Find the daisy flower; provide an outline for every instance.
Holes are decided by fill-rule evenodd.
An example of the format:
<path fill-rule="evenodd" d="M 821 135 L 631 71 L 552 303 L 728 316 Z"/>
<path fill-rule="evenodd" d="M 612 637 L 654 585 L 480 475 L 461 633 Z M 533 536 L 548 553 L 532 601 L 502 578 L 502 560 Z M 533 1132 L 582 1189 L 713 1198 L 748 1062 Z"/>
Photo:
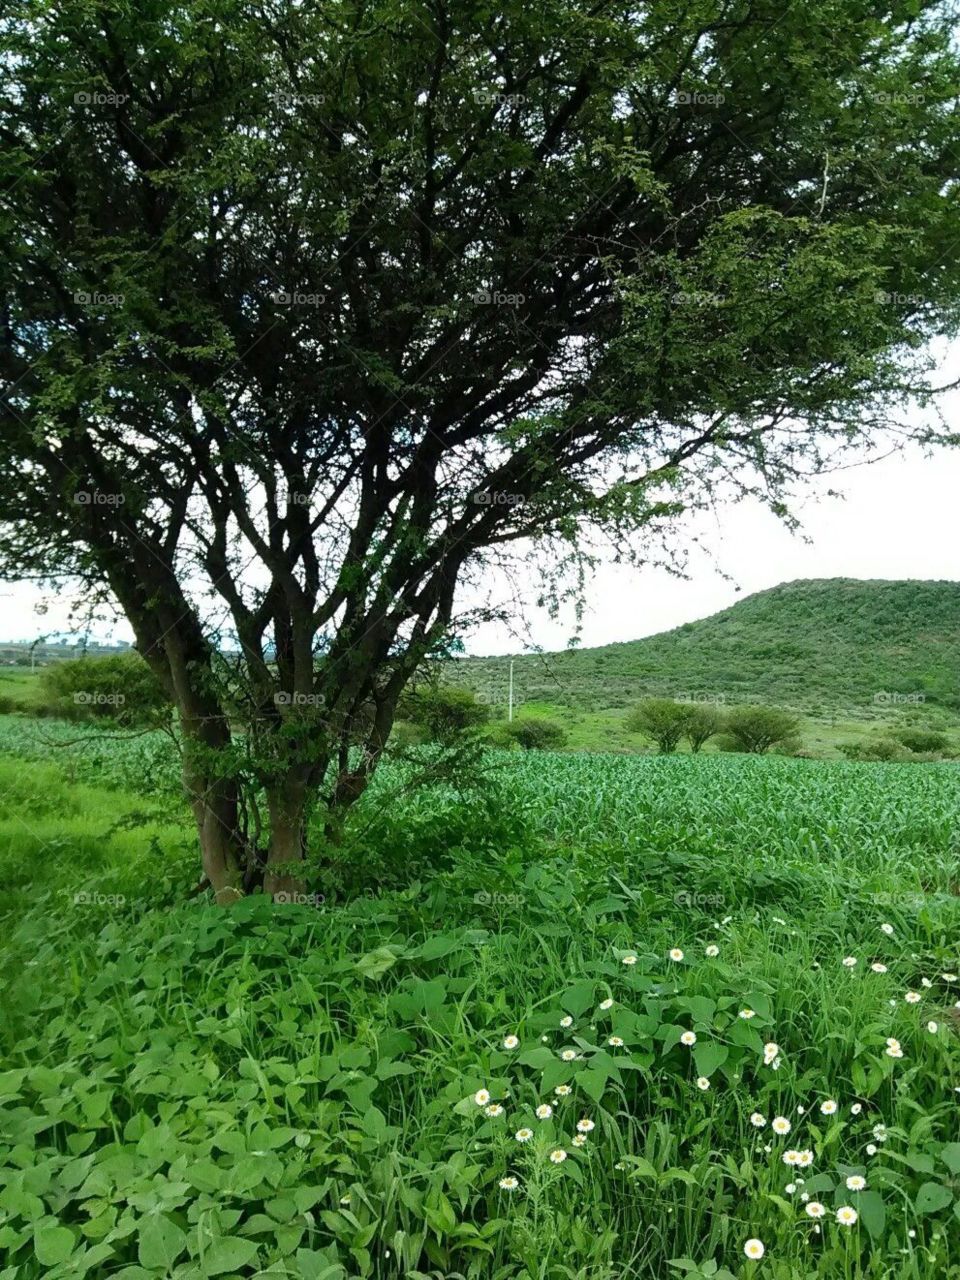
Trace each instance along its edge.
<path fill-rule="evenodd" d="M 899 1040 L 893 1037 L 888 1037 L 885 1042 L 887 1047 L 900 1047 L 900 1043 Z"/>
<path fill-rule="evenodd" d="M 511 1191 L 516 1189 L 519 1185 L 518 1178 L 511 1176 L 505 1176 L 499 1180 L 498 1186 L 503 1190 Z"/>
<path fill-rule="evenodd" d="M 572 1016 L 567 1015 L 560 1019 L 559 1025 L 563 1028 L 568 1028 L 573 1024 L 573 1020 Z"/>
<path fill-rule="evenodd" d="M 668 954 L 671 961 L 678 962 L 684 960 L 684 952 L 678 948 L 672 948 Z"/>
<path fill-rule="evenodd" d="M 957 981 L 957 974 L 950 972 L 948 973 L 942 973 L 941 977 L 943 981 L 952 983 Z"/>
<path fill-rule="evenodd" d="M 697 1040 L 696 1034 L 692 1031 L 689 1030 L 682 1033 L 680 1039 L 681 1044 L 688 1046 L 693 1046 Z"/>
<path fill-rule="evenodd" d="M 797 1166 L 800 1161 L 800 1152 L 795 1149 L 789 1149 L 782 1155 L 782 1161 L 789 1166 Z"/>
<path fill-rule="evenodd" d="M 719 954 L 719 947 L 714 944 L 710 944 L 705 949 L 705 955 L 710 958 L 716 958 Z"/>
<path fill-rule="evenodd" d="M 842 1225 L 849 1227 L 855 1224 L 859 1218 L 856 1210 L 849 1206 L 840 1206 L 836 1212 L 836 1219 Z"/>
<path fill-rule="evenodd" d="M 780 1054 L 779 1046 L 774 1042 L 770 1042 L 764 1045 L 764 1060 L 766 1065 L 770 1065 Z"/>
<path fill-rule="evenodd" d="M 766 1124 L 766 1119 L 760 1112 L 753 1112 L 750 1117 L 750 1122 L 753 1127 L 758 1128 L 763 1128 Z"/>
<path fill-rule="evenodd" d="M 860 1191 L 866 1188 L 866 1179 L 861 1175 L 854 1174 L 847 1177 L 845 1184 L 847 1188 L 852 1191 Z"/>
<path fill-rule="evenodd" d="M 938 1032 L 939 1028 L 939 1024 L 935 1021 L 932 1020 L 927 1022 L 927 1029 L 929 1033 L 934 1034 Z"/>
<path fill-rule="evenodd" d="M 921 985 L 926 989 L 931 989 L 933 985 L 933 981 L 925 977 L 921 979 Z"/>
<path fill-rule="evenodd" d="M 773 1119 L 771 1126 L 775 1133 L 782 1136 L 788 1134 L 791 1130 L 792 1125 L 789 1119 L 783 1116 L 778 1116 Z"/>
<path fill-rule="evenodd" d="M 799 1167 L 806 1168 L 810 1167 L 812 1165 L 814 1157 L 812 1151 L 808 1149 L 803 1150 L 798 1152 L 798 1156 L 797 1163 Z"/>
<path fill-rule="evenodd" d="M 572 1090 L 570 1085 L 562 1084 L 555 1087 L 554 1092 L 557 1096 L 562 1097 L 568 1096 Z"/>
<path fill-rule="evenodd" d="M 595 1127 L 595 1123 L 590 1118 L 583 1118 L 577 1122 L 576 1127 L 578 1131 L 584 1134 L 590 1133 Z"/>
<path fill-rule="evenodd" d="M 868 1156 L 872 1156 L 876 1154 L 877 1150 L 877 1146 L 871 1143 L 867 1145 L 866 1149 L 866 1153 Z"/>
<path fill-rule="evenodd" d="M 816 1219 L 824 1217 L 826 1213 L 826 1207 L 820 1202 L 812 1200 L 805 1204 L 804 1212 L 810 1217 Z"/>
<path fill-rule="evenodd" d="M 705 1091 L 710 1088 L 710 1082 L 708 1078 L 703 1076 L 698 1077 L 696 1082 L 697 1086 L 700 1090 Z"/>
<path fill-rule="evenodd" d="M 879 1123 L 872 1129 L 873 1137 L 879 1142 L 883 1142 L 887 1140 L 888 1133 L 887 1135 L 886 1125 Z"/>
<path fill-rule="evenodd" d="M 608 1038 L 608 1045 L 615 1047 L 623 1047 L 624 1042 L 620 1036 L 612 1036 Z"/>
<path fill-rule="evenodd" d="M 560 1056 L 562 1061 L 569 1062 L 576 1059 L 576 1049 L 568 1048 L 561 1052 Z"/>
<path fill-rule="evenodd" d="M 563 1163 L 567 1157 L 567 1152 L 562 1149 L 556 1149 L 550 1152 L 549 1158 L 552 1163 L 557 1164 Z"/>
<path fill-rule="evenodd" d="M 888 1046 L 885 1051 L 887 1056 L 898 1060 L 904 1056 L 902 1048 L 898 1045 L 894 1045 L 892 1046 Z"/>
<path fill-rule="evenodd" d="M 529 1141 L 533 1136 L 533 1130 L 527 1127 L 524 1127 L 517 1130 L 515 1134 L 515 1138 L 518 1142 L 525 1143 Z"/>
<path fill-rule="evenodd" d="M 519 1038 L 515 1035 L 509 1035 L 504 1038 L 503 1043 L 504 1049 L 511 1050 L 517 1048 L 519 1044 Z"/>
<path fill-rule="evenodd" d="M 786 1194 L 792 1195 L 796 1192 L 797 1188 L 797 1184 L 793 1182 L 787 1183 L 784 1189 Z"/>
<path fill-rule="evenodd" d="M 757 1260 L 761 1259 L 764 1255 L 765 1251 L 765 1247 L 762 1241 L 756 1238 L 751 1238 L 746 1241 L 743 1247 L 744 1253 L 748 1259 Z"/>
<path fill-rule="evenodd" d="M 826 1099 L 820 1105 L 820 1110 L 821 1114 L 829 1116 L 835 1114 L 838 1109 L 838 1103 L 832 1099 Z"/>
<path fill-rule="evenodd" d="M 474 1101 L 477 1105 L 482 1107 L 487 1105 L 490 1101 L 490 1095 L 488 1090 L 482 1088 L 474 1094 Z"/>
<path fill-rule="evenodd" d="M 852 956 L 848 956 L 843 959 L 842 963 L 844 967 L 852 968 L 858 963 L 857 958 Z"/>
<path fill-rule="evenodd" d="M 851 1105 L 851 1114 L 856 1116 L 860 1114 L 862 1110 L 862 1104 L 858 1102 Z"/>
<path fill-rule="evenodd" d="M 484 1108 L 485 1115 L 492 1117 L 496 1117 L 503 1114 L 504 1109 L 502 1105 L 498 1103 L 493 1103 Z"/>
<path fill-rule="evenodd" d="M 888 936 L 892 936 L 894 932 L 894 928 L 891 924 L 887 923 L 882 923 L 880 926 L 882 932 Z"/>
<path fill-rule="evenodd" d="M 920 994 L 911 990 L 907 992 L 904 997 L 905 1001 L 910 1004 L 914 1004 L 919 1003 L 922 998 Z"/>
<path fill-rule="evenodd" d="M 885 973 L 889 970 L 885 964 L 878 962 L 873 962 L 870 967 L 873 972 L 881 974 Z"/>
<path fill-rule="evenodd" d="M 548 1119 L 552 1116 L 553 1112 L 552 1106 L 550 1104 L 542 1103 L 536 1109 L 535 1114 L 538 1119 Z"/>
<path fill-rule="evenodd" d="M 587 1139 L 586 1135 L 581 1133 L 574 1136 L 572 1140 L 572 1145 L 576 1147 L 582 1147 L 587 1143 Z"/>
<path fill-rule="evenodd" d="M 638 958 L 635 954 L 631 953 L 622 957 L 622 964 L 629 966 L 637 965 Z"/>
<path fill-rule="evenodd" d="M 609 1010 L 613 1006 L 614 1002 L 612 998 L 606 998 L 600 1003 L 599 1008 L 604 1011 Z"/>
<path fill-rule="evenodd" d="M 745 1008 L 740 1011 L 739 1012 L 738 1016 L 742 1019 L 748 1020 L 753 1018 L 756 1012 L 749 1008 Z"/>

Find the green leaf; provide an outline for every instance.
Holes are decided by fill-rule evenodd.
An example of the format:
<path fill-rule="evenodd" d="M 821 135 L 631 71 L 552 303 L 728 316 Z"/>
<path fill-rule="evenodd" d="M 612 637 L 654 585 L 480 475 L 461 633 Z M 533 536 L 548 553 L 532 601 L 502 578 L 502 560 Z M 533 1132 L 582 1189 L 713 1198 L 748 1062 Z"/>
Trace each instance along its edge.
<path fill-rule="evenodd" d="M 211 1276 L 238 1270 L 251 1262 L 257 1256 L 258 1248 L 256 1242 L 232 1237 L 225 1237 L 214 1241 L 203 1251 L 202 1264 L 203 1271 L 206 1276 Z"/>
<path fill-rule="evenodd" d="M 960 1174 L 960 1143 L 954 1142 L 945 1145 L 940 1154 L 940 1158 L 947 1166 L 950 1171 L 955 1174 Z"/>
<path fill-rule="evenodd" d="M 594 1003 L 595 982 L 583 980 L 577 983 L 564 994 L 560 1001 L 562 1007 L 575 1017 L 580 1015 Z"/>
<path fill-rule="evenodd" d="M 953 1198 L 952 1192 L 942 1184 L 928 1181 L 921 1186 L 915 1201 L 915 1208 L 918 1213 L 925 1214 L 937 1212 L 950 1204 Z"/>
<path fill-rule="evenodd" d="M 725 1063 L 729 1055 L 729 1051 L 726 1046 L 715 1043 L 698 1044 L 694 1048 L 694 1059 L 699 1074 L 705 1077 L 709 1077 L 721 1066 Z"/>
<path fill-rule="evenodd" d="M 69 1229 L 55 1224 L 37 1226 L 34 1232 L 34 1251 L 39 1262 L 46 1267 L 53 1267 L 66 1260 L 74 1249 L 75 1237 Z"/>
<path fill-rule="evenodd" d="M 866 1190 L 857 1194 L 853 1202 L 867 1231 L 875 1240 L 880 1238 L 883 1234 L 885 1225 L 885 1205 L 881 1194 L 874 1190 Z"/>
<path fill-rule="evenodd" d="M 394 951 L 387 947 L 380 947 L 362 956 L 356 963 L 355 968 L 362 976 L 372 979 L 379 978 L 397 962 L 397 956 Z"/>
<path fill-rule="evenodd" d="M 186 1246 L 186 1234 L 181 1228 L 167 1218 L 159 1214 L 151 1214 L 141 1220 L 139 1231 L 138 1258 L 144 1268 L 168 1271 L 173 1265 Z"/>

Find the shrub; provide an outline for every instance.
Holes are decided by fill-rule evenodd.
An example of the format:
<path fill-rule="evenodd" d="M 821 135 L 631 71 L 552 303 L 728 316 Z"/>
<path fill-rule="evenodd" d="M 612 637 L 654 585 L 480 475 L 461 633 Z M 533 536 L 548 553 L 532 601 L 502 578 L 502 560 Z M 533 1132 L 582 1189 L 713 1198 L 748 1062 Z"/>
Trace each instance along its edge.
<path fill-rule="evenodd" d="M 158 724 L 170 714 L 170 706 L 162 687 L 142 657 L 133 650 L 122 654 L 66 660 L 44 668 L 40 677 L 46 712 L 72 719 L 106 718 L 128 726 Z"/>
<path fill-rule="evenodd" d="M 717 708 L 707 705 L 696 705 L 688 708 L 682 732 L 689 742 L 692 753 L 698 753 L 706 742 L 720 732 L 724 723 L 723 716 Z"/>
<path fill-rule="evenodd" d="M 407 692 L 401 702 L 398 716 L 414 725 L 422 727 L 431 740 L 444 743 L 452 742 L 489 720 L 489 708 L 477 700 L 476 696 L 471 690 L 452 686 L 430 685 Z"/>
<path fill-rule="evenodd" d="M 640 703 L 628 713 L 624 724 L 628 732 L 642 732 L 656 743 L 661 753 L 670 753 L 674 751 L 685 731 L 692 708 L 666 698 L 649 698 Z"/>
<path fill-rule="evenodd" d="M 946 734 L 935 730 L 919 728 L 907 728 L 897 731 L 894 736 L 898 741 L 911 752 L 922 754 L 932 753 L 937 754 L 943 752 L 948 745 L 948 739 Z"/>
<path fill-rule="evenodd" d="M 792 745 L 800 723 L 796 716 L 779 708 L 759 706 L 746 706 L 732 710 L 727 716 L 725 722 L 726 733 L 735 743 L 735 749 L 745 752 L 757 754 L 765 753 L 773 747 L 788 744 Z"/>
<path fill-rule="evenodd" d="M 504 729 L 506 736 L 526 750 L 548 750 L 557 749 L 565 745 L 567 738 L 566 731 L 554 721 L 539 716 L 515 720 L 507 724 Z"/>

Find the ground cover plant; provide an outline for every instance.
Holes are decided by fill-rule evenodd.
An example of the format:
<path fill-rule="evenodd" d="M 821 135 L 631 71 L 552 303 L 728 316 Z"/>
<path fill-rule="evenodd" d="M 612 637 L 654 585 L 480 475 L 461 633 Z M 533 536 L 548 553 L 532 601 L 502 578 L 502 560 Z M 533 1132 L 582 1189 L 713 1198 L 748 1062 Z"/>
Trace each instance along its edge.
<path fill-rule="evenodd" d="M 950 1276 L 960 1244 L 960 1074 L 956 820 L 960 775 L 953 765 L 869 765 L 733 755 L 648 757 L 490 752 L 485 802 L 469 806 L 451 786 L 404 792 L 406 764 L 386 765 L 356 811 L 373 866 L 403 865 L 395 890 L 370 881 L 349 892 L 319 872 L 305 903 L 281 906 L 256 896 L 228 912 L 182 898 L 193 873 L 188 826 L 147 829 L 121 819 L 163 797 L 177 769 L 163 734 L 120 741 L 96 727 L 0 720 L 0 845 L 5 866 L 53 867 L 6 902 L 0 1092 L 0 1245 L 4 1280 L 56 1277 L 485 1277 L 821 1276 Z M 181 838 L 182 858 L 167 858 L 167 891 L 139 862 Z"/>

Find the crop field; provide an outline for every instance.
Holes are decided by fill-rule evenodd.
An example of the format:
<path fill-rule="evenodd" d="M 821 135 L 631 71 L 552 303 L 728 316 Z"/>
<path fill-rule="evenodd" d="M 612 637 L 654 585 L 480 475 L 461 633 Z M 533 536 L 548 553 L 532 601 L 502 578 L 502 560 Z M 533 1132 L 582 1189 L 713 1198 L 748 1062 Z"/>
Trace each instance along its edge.
<path fill-rule="evenodd" d="M 960 772 L 954 764 L 872 765 L 730 755 L 656 757 L 490 752 L 475 786 L 408 789 L 410 765 L 386 765 L 365 800 L 339 864 L 317 869 L 310 903 L 283 907 L 257 896 L 226 912 L 183 897 L 196 873 L 192 834 L 176 801 L 176 760 L 167 737 L 121 737 L 71 724 L 0 719 L 0 852 L 5 910 L 0 1237 L 4 1280 L 50 1277 L 457 1277 L 616 1280 L 646 1276 L 925 1277 L 960 1275 L 960 870 L 956 835 Z"/>

